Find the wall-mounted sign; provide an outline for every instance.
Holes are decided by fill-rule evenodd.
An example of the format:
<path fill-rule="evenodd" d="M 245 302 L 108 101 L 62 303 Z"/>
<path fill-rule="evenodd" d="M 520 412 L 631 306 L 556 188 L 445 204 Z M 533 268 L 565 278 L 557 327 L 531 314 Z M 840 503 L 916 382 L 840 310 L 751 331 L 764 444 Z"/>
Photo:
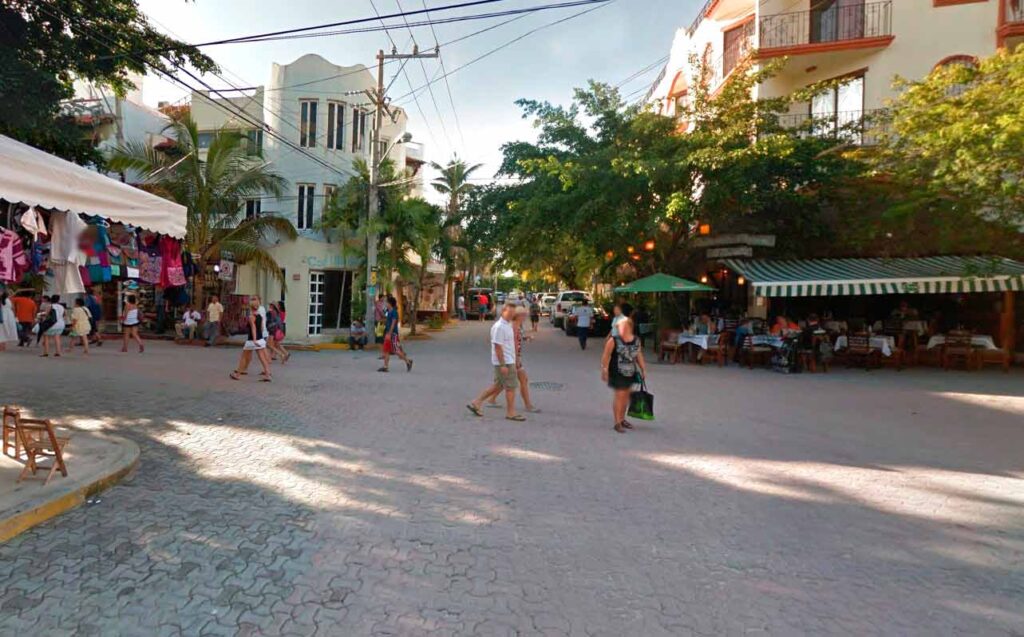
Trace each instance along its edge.
<path fill-rule="evenodd" d="M 235 267 L 235 263 L 224 259 L 219 262 L 219 266 L 218 279 L 228 281 L 234 279 Z"/>

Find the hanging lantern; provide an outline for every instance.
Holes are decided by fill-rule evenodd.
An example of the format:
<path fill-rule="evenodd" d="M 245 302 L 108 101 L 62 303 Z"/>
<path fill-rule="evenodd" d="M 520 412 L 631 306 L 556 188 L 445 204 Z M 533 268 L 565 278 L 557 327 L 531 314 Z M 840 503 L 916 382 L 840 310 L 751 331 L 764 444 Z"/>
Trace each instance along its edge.
<path fill-rule="evenodd" d="M 746 283 L 745 277 L 741 276 L 740 275 L 737 279 L 737 284 L 741 286 L 745 285 Z"/>
<path fill-rule="evenodd" d="M 700 278 L 700 283 L 705 284 L 709 283 L 708 282 L 708 277 L 706 274 L 702 274 Z"/>
<path fill-rule="evenodd" d="M 652 239 L 650 239 L 645 242 L 644 247 L 645 251 L 653 251 L 655 248 L 655 241 Z"/>
<path fill-rule="evenodd" d="M 610 250 L 606 252 L 606 257 L 609 261 L 610 260 L 614 257 L 614 252 Z"/>
<path fill-rule="evenodd" d="M 640 256 L 639 254 L 634 254 L 630 257 L 635 261 L 639 261 L 641 257 Z"/>
<path fill-rule="evenodd" d="M 699 225 L 699 234 L 703 236 L 710 235 L 711 231 L 711 224 L 704 223 Z"/>
<path fill-rule="evenodd" d="M 633 246 L 628 246 L 627 248 L 627 252 L 631 254 L 632 254 L 636 251 L 635 250 Z"/>

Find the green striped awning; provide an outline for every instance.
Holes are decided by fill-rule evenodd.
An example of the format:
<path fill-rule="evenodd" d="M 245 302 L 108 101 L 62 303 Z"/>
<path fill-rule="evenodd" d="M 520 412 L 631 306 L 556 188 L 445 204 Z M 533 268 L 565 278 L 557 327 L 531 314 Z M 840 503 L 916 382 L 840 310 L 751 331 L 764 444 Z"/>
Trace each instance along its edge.
<path fill-rule="evenodd" d="M 726 265 L 749 280 L 756 296 L 773 297 L 836 296 L 888 294 L 919 294 L 1024 291 L 1024 263 L 1000 257 L 967 257 L 943 256 L 920 258 L 870 258 L 783 260 L 726 260 Z"/>

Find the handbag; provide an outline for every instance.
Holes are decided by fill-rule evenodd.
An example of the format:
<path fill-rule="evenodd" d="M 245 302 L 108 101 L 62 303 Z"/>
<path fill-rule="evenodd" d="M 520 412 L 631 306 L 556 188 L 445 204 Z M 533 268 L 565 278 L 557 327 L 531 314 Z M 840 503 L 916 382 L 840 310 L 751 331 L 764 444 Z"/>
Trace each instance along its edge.
<path fill-rule="evenodd" d="M 641 379 L 641 384 L 640 389 L 631 392 L 629 404 L 628 415 L 638 419 L 651 421 L 655 419 L 654 414 L 654 396 L 647 391 L 645 379 Z"/>

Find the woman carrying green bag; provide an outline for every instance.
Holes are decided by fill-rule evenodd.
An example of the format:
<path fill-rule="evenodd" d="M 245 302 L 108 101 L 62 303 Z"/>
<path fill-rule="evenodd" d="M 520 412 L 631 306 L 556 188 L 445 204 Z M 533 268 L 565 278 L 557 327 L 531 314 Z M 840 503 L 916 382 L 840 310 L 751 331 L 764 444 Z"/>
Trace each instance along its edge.
<path fill-rule="evenodd" d="M 646 376 L 646 366 L 639 338 L 635 334 L 633 323 L 631 319 L 632 307 L 627 304 L 622 304 L 622 315 L 629 319 L 617 323 L 618 335 L 607 339 L 602 358 L 602 378 L 614 392 L 613 405 L 614 430 L 620 433 L 633 428 L 632 424 L 625 420 L 626 412 L 630 403 L 631 389 L 638 381 L 638 376 L 642 381 Z"/>

